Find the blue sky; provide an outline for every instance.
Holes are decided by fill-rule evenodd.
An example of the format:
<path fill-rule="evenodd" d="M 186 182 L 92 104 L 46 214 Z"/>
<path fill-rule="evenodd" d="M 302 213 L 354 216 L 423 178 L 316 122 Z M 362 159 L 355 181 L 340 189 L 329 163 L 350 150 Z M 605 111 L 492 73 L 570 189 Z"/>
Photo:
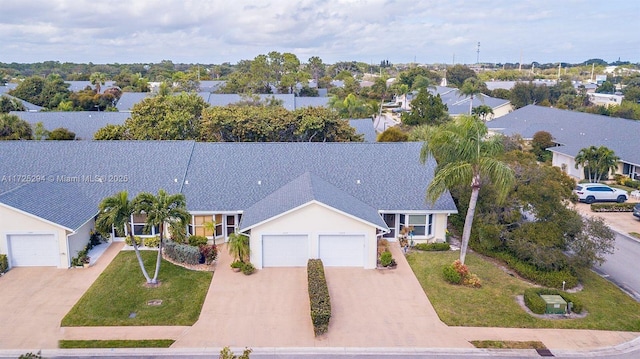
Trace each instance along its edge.
<path fill-rule="evenodd" d="M 312 56 L 318 56 L 326 63 L 355 60 L 375 64 L 386 58 L 393 63 L 476 63 L 477 45 L 480 41 L 480 62 L 496 63 L 536 61 L 542 63 L 564 62 L 577 63 L 592 58 L 601 58 L 609 62 L 619 59 L 640 63 L 640 1 L 634 0 L 347 0 L 230 0 L 134 0 L 126 1 L 54 0 L 0 0 L 0 62 L 37 62 L 51 60 L 65 62 L 122 63 L 171 61 L 189 63 L 233 63 L 273 51 L 294 53 L 304 63 Z"/>

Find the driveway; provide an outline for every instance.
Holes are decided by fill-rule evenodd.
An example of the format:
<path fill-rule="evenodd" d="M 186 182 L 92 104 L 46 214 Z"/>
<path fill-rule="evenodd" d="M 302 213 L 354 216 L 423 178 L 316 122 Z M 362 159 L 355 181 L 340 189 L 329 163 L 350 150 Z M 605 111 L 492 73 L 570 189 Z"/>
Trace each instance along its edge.
<path fill-rule="evenodd" d="M 613 230 L 628 236 L 630 232 L 640 233 L 640 220 L 633 216 L 631 212 L 591 212 L 590 205 L 582 203 L 576 203 L 574 209 L 583 215 L 602 218 L 609 226 Z M 634 203 L 639 202 L 636 200 L 629 200 L 628 203 Z"/>
<path fill-rule="evenodd" d="M 124 243 L 114 243 L 107 250 L 93 266 L 87 269 L 60 269 L 49 267 L 22 267 L 14 268 L 0 278 L 0 322 L 3 328 L 0 334 L 0 349 L 38 349 L 57 348 L 61 330 L 60 321 L 90 286 L 119 251 Z"/>
<path fill-rule="evenodd" d="M 328 333 L 318 338 L 314 337 L 311 321 L 307 287 L 306 268 L 265 268 L 250 276 L 232 272 L 228 266 L 230 259 L 223 248 L 218 266 L 198 322 L 173 344 L 173 348 L 234 346 L 241 347 L 352 347 L 472 347 L 465 339 L 449 335 L 448 327 L 440 321 L 397 245 L 392 244 L 392 252 L 399 264 L 396 270 L 367 270 L 359 268 L 325 268 L 332 303 L 332 316 Z"/>

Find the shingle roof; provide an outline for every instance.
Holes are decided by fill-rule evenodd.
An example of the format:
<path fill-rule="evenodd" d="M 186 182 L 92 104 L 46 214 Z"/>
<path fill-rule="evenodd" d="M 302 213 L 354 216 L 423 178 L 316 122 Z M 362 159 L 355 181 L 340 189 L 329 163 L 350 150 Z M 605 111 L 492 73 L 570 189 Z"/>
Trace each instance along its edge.
<path fill-rule="evenodd" d="M 103 112 L 85 111 L 63 112 L 30 112 L 16 111 L 12 113 L 31 124 L 33 129 L 38 122 L 42 122 L 45 128 L 50 131 L 57 128 L 63 127 L 68 129 L 76 134 L 76 138 L 85 140 L 92 139 L 95 133 L 101 128 L 109 124 L 116 125 L 122 125 L 131 114 L 126 112 Z"/>
<path fill-rule="evenodd" d="M 469 114 L 470 97 L 461 95 L 458 89 L 446 87 L 437 86 L 435 90 L 430 90 L 431 93 L 440 95 L 443 104 L 447 105 L 449 114 L 454 115 Z M 473 102 L 474 107 L 485 105 L 490 107 L 493 109 L 503 106 L 508 105 L 511 101 L 492 97 L 482 94 L 480 94 L 474 97 Z"/>
<path fill-rule="evenodd" d="M 369 118 L 365 118 L 363 119 L 349 119 L 349 123 L 351 127 L 355 128 L 357 134 L 361 134 L 364 135 L 364 142 L 376 142 L 377 138 L 377 135 L 374 127 L 373 120 Z"/>
<path fill-rule="evenodd" d="M 330 98 L 328 97 L 294 97 L 295 105 L 296 109 L 300 108 L 309 107 L 328 107 Z"/>
<path fill-rule="evenodd" d="M 4 93 L 0 95 L 8 98 L 13 99 L 20 101 L 26 110 L 26 111 L 35 112 L 40 111 L 44 108 L 42 107 L 34 104 L 21 99 L 10 95 L 6 93 Z"/>
<path fill-rule="evenodd" d="M 625 162 L 640 165 L 640 145 L 638 141 L 638 134 L 640 134 L 640 121 L 605 116 L 532 105 L 528 105 L 499 118 L 493 120 L 487 123 L 488 128 L 508 135 L 519 134 L 524 138 L 531 139 L 537 131 L 546 131 L 552 134 L 554 141 L 563 146 L 550 148 L 551 151 L 562 153 L 574 157 L 583 148 L 591 146 L 605 146 L 612 150 Z"/>
<path fill-rule="evenodd" d="M 94 85 L 89 81 L 66 81 L 64 82 L 70 85 L 68 89 L 71 91 L 76 92 L 84 90 L 88 85 L 91 89 L 95 90 L 95 85 Z M 109 88 L 114 86 L 115 82 L 116 81 L 105 81 L 105 83 L 101 85 L 101 93 L 104 93 L 105 90 Z"/>
<path fill-rule="evenodd" d="M 243 231 L 274 217 L 315 200 L 328 206 L 375 225 L 380 228 L 389 229 L 375 209 L 309 172 L 306 172 L 254 204 L 244 211 L 240 228 Z"/>
<path fill-rule="evenodd" d="M 0 181 L 0 202 L 49 220 L 71 229 L 76 229 L 96 214 L 99 202 L 104 198 L 127 189 L 131 198 L 143 191 L 155 193 L 161 188 L 171 193 L 183 192 L 187 198 L 187 210 L 209 212 L 247 210 L 270 195 L 286 186 L 307 172 L 317 199 L 328 205 L 373 223 L 368 206 L 377 210 L 456 212 L 456 208 L 448 192 L 433 204 L 425 202 L 425 190 L 433 175 L 435 163 L 429 160 L 424 166 L 418 162 L 421 143 L 198 143 L 190 141 L 0 141 L 0 176 L 40 176 L 40 181 L 25 181 L 15 177 Z"/>
<path fill-rule="evenodd" d="M 153 94 L 149 92 L 123 92 L 121 96 L 116 105 L 117 111 L 130 112 L 134 105 L 148 97 L 153 96 Z"/>

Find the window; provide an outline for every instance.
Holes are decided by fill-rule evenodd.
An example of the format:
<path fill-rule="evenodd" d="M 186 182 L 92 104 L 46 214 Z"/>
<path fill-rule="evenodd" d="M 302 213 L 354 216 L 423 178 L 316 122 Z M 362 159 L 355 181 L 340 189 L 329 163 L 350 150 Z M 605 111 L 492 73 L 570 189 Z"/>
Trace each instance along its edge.
<path fill-rule="evenodd" d="M 190 233 L 194 235 L 201 236 L 212 236 L 211 230 L 207 230 L 204 223 L 213 221 L 213 215 L 194 215 L 192 220 L 191 227 L 192 227 Z"/>
<path fill-rule="evenodd" d="M 227 236 L 235 232 L 236 225 L 235 216 L 236 215 L 227 215 L 226 218 L 226 231 Z"/>
<path fill-rule="evenodd" d="M 133 214 L 131 217 L 131 223 L 134 236 L 143 236 L 154 235 L 159 233 L 159 226 L 152 227 L 146 228 L 146 214 Z"/>
<path fill-rule="evenodd" d="M 410 215 L 400 215 L 400 229 L 401 229 L 407 226 L 413 226 L 413 236 L 418 237 L 428 237 L 433 235 L 433 214 L 423 215 L 408 214 Z"/>
<path fill-rule="evenodd" d="M 396 215 L 394 214 L 383 214 L 383 219 L 390 230 L 390 232 L 383 235 L 384 238 L 395 238 L 396 234 Z"/>

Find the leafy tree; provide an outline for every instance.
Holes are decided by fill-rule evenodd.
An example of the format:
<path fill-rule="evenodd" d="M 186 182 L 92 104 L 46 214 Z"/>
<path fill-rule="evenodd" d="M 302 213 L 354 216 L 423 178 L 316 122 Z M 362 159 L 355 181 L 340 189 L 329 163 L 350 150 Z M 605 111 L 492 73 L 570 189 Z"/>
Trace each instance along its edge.
<path fill-rule="evenodd" d="M 18 116 L 10 114 L 0 113 L 0 140 L 29 140 L 33 139 L 32 133 L 32 129 L 29 123 L 19 118 Z"/>
<path fill-rule="evenodd" d="M 427 83 L 431 85 L 439 83 L 441 79 L 439 75 L 423 67 L 413 67 L 405 71 L 403 71 L 398 74 L 398 83 L 407 85 L 409 89 L 413 90 L 417 90 L 425 88 L 424 84 Z"/>
<path fill-rule="evenodd" d="M 535 154 L 538 161 L 545 162 L 550 160 L 552 155 L 546 148 L 552 147 L 556 144 L 553 140 L 553 136 L 549 132 L 545 131 L 539 131 L 534 134 L 531 142 L 532 148 L 532 152 Z"/>
<path fill-rule="evenodd" d="M 341 118 L 349 119 L 369 117 L 377 112 L 372 106 L 362 99 L 352 93 L 351 93 L 343 99 L 337 96 L 332 96 L 329 101 L 329 107 L 334 109 L 337 111 Z"/>
<path fill-rule="evenodd" d="M 596 90 L 596 93 L 598 93 L 613 94 L 615 91 L 615 86 L 612 82 L 608 81 L 604 81 Z"/>
<path fill-rule="evenodd" d="M 39 101 L 40 103 L 39 97 L 44 87 L 45 81 L 43 77 L 37 76 L 32 76 L 26 78 L 18 84 L 16 88 L 8 92 L 11 95 L 23 100 L 37 105 Z"/>
<path fill-rule="evenodd" d="M 624 97 L 623 102 L 626 101 L 636 104 L 640 103 L 640 86 L 627 86 L 623 91 Z"/>
<path fill-rule="evenodd" d="M 317 85 L 320 79 L 325 75 L 326 66 L 323 62 L 321 58 L 317 56 L 312 56 L 314 57 L 309 58 L 308 63 L 306 66 L 307 70 L 311 75 L 311 76 L 315 81 Z"/>
<path fill-rule="evenodd" d="M 44 140 L 48 139 L 50 133 L 44 126 L 42 122 L 38 122 L 34 127 L 34 139 L 37 140 Z"/>
<path fill-rule="evenodd" d="M 147 79 L 143 77 L 139 72 L 134 74 L 129 70 L 124 68 L 119 74 L 114 77 L 115 84 L 114 85 L 120 88 L 124 92 L 150 92 L 149 84 Z"/>
<path fill-rule="evenodd" d="M 129 200 L 127 191 L 121 191 L 113 196 L 104 198 L 99 205 L 99 212 L 96 221 L 96 228 L 103 233 L 111 233 L 112 228 L 125 228 L 133 246 L 139 265 L 147 283 L 151 283 L 151 279 L 143 263 L 131 226 L 131 217 L 136 211 L 133 203 Z"/>
<path fill-rule="evenodd" d="M 0 96 L 0 113 L 8 113 L 12 111 L 25 111 L 25 109 L 23 105 L 19 100 L 5 96 Z"/>
<path fill-rule="evenodd" d="M 173 73 L 172 79 L 174 84 L 173 89 L 176 92 L 197 92 L 200 87 L 200 83 L 198 73 L 190 71 L 186 73 L 181 71 Z"/>
<path fill-rule="evenodd" d="M 75 140 L 76 136 L 76 134 L 68 129 L 63 127 L 61 127 L 53 130 L 49 133 L 48 140 Z"/>
<path fill-rule="evenodd" d="M 445 122 L 449 119 L 448 112 L 448 108 L 442 101 L 439 94 L 435 95 L 435 96 L 424 90 L 419 92 L 415 98 L 411 102 L 411 110 L 408 112 L 404 112 L 401 116 L 402 123 L 410 126 L 421 125 L 437 125 Z"/>
<path fill-rule="evenodd" d="M 549 88 L 544 85 L 538 86 L 532 83 L 517 82 L 511 90 L 511 95 L 509 99 L 514 108 L 517 109 L 532 104 L 539 104 L 546 100 L 548 100 L 550 96 Z"/>
<path fill-rule="evenodd" d="M 104 127 L 99 129 L 94 135 L 94 140 L 125 140 L 130 139 L 127 133 L 127 131 L 124 125 L 117 125 L 109 124 Z"/>
<path fill-rule="evenodd" d="M 568 242 L 568 247 L 572 253 L 571 259 L 574 267 L 583 268 L 590 268 L 596 264 L 600 264 L 604 263 L 608 254 L 613 254 L 615 246 L 615 234 L 607 225 L 602 218 L 594 217 L 585 217 L 583 220 L 583 230 Z"/>
<path fill-rule="evenodd" d="M 433 179 L 427 189 L 427 199 L 434 202 L 448 189 L 461 184 L 471 185 L 471 195 L 464 224 L 461 245 L 460 261 L 464 264 L 479 193 L 483 183 L 490 182 L 496 189 L 498 202 L 503 201 L 511 189 L 514 181 L 513 170 L 496 158 L 502 151 L 502 140 L 498 137 L 487 138 L 488 129 L 484 124 L 473 116 L 462 116 L 451 121 L 435 127 L 427 127 L 424 134 L 424 142 L 421 152 L 421 161 L 425 162 L 429 157 L 433 157 L 439 162 Z"/>
<path fill-rule="evenodd" d="M 446 75 L 447 83 L 451 86 L 455 87 L 460 88 L 466 79 L 471 78 L 478 78 L 475 72 L 467 66 L 458 64 L 446 69 Z"/>
<path fill-rule="evenodd" d="M 591 147 L 581 149 L 575 157 L 575 166 L 576 170 L 580 166 L 584 167 L 585 177 L 592 183 L 598 182 L 602 179 L 607 179 L 611 171 L 615 171 L 618 166 L 619 157 L 615 155 L 614 151 L 604 146 L 597 147 L 595 146 L 589 146 Z"/>
<path fill-rule="evenodd" d="M 486 105 L 485 104 L 472 108 L 472 115 L 476 116 L 484 122 L 485 122 L 485 124 L 488 119 L 492 118 L 494 113 L 492 108 L 490 106 Z"/>
<path fill-rule="evenodd" d="M 388 128 L 383 132 L 379 134 L 377 138 L 377 142 L 404 142 L 408 140 L 408 135 L 404 132 L 397 126 L 393 126 Z"/>
<path fill-rule="evenodd" d="M 182 226 L 186 226 L 189 220 L 190 215 L 186 208 L 186 201 L 184 195 L 180 193 L 171 195 L 164 190 L 160 189 L 155 197 L 152 193 L 143 192 L 137 195 L 133 202 L 135 213 L 141 213 L 146 215 L 146 226 L 149 228 L 158 226 L 160 239 L 154 277 L 147 283 L 154 284 L 158 284 L 158 277 L 161 265 L 164 234 L 165 230 L 165 224 L 173 222 L 177 222 Z"/>

